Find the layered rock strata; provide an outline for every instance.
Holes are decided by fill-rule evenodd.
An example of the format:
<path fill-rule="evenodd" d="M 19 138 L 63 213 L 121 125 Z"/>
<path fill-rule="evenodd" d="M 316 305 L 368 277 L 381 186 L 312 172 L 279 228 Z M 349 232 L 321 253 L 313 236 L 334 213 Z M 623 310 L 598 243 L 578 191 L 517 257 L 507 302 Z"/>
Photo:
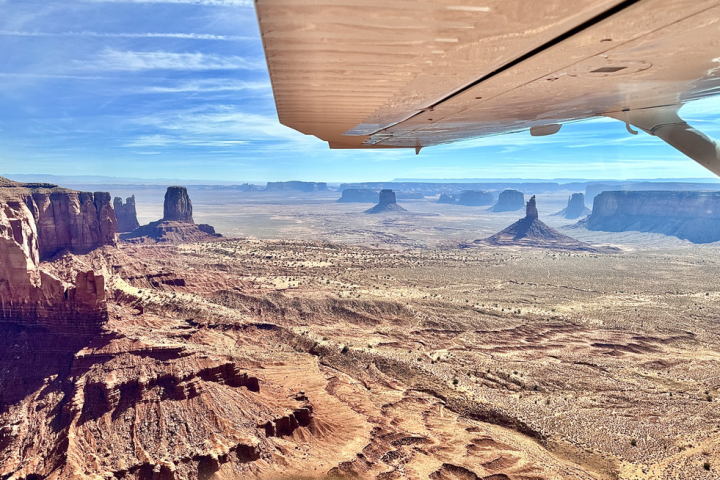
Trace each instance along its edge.
<path fill-rule="evenodd" d="M 492 208 L 492 212 L 504 212 L 520 210 L 525 206 L 524 195 L 522 192 L 516 190 L 508 189 L 500 193 L 499 195 L 497 204 Z"/>
<path fill-rule="evenodd" d="M 491 205 L 494 200 L 493 194 L 490 192 L 482 190 L 483 191 L 471 190 L 466 190 L 461 193 L 458 199 L 458 204 L 468 206 L 484 206 Z"/>
<path fill-rule="evenodd" d="M 131 232 L 140 226 L 137 217 L 135 196 L 133 195 L 127 198 L 125 204 L 121 197 L 115 197 L 113 203 L 118 226 L 118 232 L 121 233 Z"/>
<path fill-rule="evenodd" d="M 595 197 L 592 213 L 584 224 L 590 230 L 597 230 L 613 232 L 632 231 L 658 233 L 677 237 L 695 243 L 707 243 L 720 241 L 720 192 L 640 191 L 615 191 L 601 193 Z"/>

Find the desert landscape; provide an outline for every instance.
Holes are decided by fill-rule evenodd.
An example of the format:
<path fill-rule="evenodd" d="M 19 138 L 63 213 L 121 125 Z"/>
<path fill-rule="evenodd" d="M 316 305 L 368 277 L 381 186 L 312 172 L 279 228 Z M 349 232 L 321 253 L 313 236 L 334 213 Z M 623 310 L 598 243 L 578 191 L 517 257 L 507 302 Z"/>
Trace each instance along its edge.
<path fill-rule="evenodd" d="M 0 249 L 6 261 L 1 272 L 0 477 L 6 479 L 72 478 L 179 479 L 293 478 L 434 479 L 715 479 L 720 462 L 720 414 L 715 404 L 720 388 L 720 306 L 720 248 L 716 243 L 698 244 L 657 233 L 593 231 L 555 214 L 569 206 L 570 191 L 526 194 L 527 211 L 493 212 L 492 207 L 438 204 L 438 196 L 396 201 L 405 209 L 367 215 L 372 204 L 337 202 L 341 194 L 335 190 L 247 192 L 154 189 L 85 194 L 50 186 L 3 181 Z M 124 240 L 101 234 L 118 230 L 110 198 L 134 195 L 140 232 Z M 493 245 L 487 239 L 523 220 L 535 224 L 517 244 Z M 561 244 L 537 244 L 534 231 Z"/>

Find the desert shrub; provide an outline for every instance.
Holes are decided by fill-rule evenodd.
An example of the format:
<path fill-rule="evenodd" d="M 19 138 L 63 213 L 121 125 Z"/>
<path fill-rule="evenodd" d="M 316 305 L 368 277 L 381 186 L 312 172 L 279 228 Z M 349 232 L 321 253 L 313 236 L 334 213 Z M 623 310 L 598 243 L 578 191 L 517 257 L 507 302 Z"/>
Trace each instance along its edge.
<path fill-rule="evenodd" d="M 344 345 L 341 350 L 342 355 L 343 354 L 345 354 L 349 351 L 349 347 L 346 345 Z"/>
<path fill-rule="evenodd" d="M 456 378 L 454 378 L 452 382 L 454 386 L 457 386 L 459 382 L 460 381 Z"/>
<path fill-rule="evenodd" d="M 630 440 L 630 445 L 634 447 L 635 445 L 636 447 L 637 443 L 636 438 L 635 440 L 634 438 Z"/>
<path fill-rule="evenodd" d="M 707 461 L 705 461 L 703 465 L 703 468 L 707 471 L 709 471 L 711 466 L 709 462 Z"/>

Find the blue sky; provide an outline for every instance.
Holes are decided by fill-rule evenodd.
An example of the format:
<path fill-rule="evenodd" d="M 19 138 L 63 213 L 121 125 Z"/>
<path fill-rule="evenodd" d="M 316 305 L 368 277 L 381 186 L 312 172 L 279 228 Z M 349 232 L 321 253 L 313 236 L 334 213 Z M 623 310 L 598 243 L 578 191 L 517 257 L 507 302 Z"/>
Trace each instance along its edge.
<path fill-rule="evenodd" d="M 252 2 L 243 0 L 0 0 L 0 174 L 103 175 L 125 177 L 218 180 L 232 182 L 278 180 L 353 181 L 405 178 L 679 178 L 713 176 L 659 140 L 643 134 L 632 138 L 620 122 L 604 119 L 567 125 L 555 136 L 537 139 L 525 133 L 467 141 L 447 146 L 424 149 L 418 157 L 411 151 L 330 151 L 325 143 L 278 124 Z M 711 99 L 684 106 L 684 116 L 707 133 L 720 138 L 720 101 Z"/>

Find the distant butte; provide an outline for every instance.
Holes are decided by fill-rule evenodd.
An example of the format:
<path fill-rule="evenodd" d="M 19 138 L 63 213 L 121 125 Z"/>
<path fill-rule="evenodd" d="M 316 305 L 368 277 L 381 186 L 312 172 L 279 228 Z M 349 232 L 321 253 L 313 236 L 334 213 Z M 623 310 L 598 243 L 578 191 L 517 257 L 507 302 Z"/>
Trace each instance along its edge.
<path fill-rule="evenodd" d="M 160 220 L 138 228 L 132 232 L 121 236 L 122 240 L 133 243 L 183 243 L 205 241 L 222 236 L 215 232 L 214 227 L 206 224 L 195 224 L 193 218 L 192 204 L 186 187 L 172 186 L 167 188 L 164 204 L 164 217 Z"/>
<path fill-rule="evenodd" d="M 560 233 L 539 220 L 535 197 L 534 195 L 526 204 L 526 216 L 500 232 L 483 240 L 476 240 L 474 244 L 483 244 L 497 246 L 518 246 L 550 249 L 607 253 L 619 252 L 617 248 L 609 247 L 596 247 Z"/>
<path fill-rule="evenodd" d="M 392 189 L 382 189 L 379 194 L 379 203 L 372 208 L 365 211 L 365 213 L 372 214 L 391 212 L 403 213 L 408 211 L 406 209 L 398 205 L 396 201 L 396 196 Z"/>

